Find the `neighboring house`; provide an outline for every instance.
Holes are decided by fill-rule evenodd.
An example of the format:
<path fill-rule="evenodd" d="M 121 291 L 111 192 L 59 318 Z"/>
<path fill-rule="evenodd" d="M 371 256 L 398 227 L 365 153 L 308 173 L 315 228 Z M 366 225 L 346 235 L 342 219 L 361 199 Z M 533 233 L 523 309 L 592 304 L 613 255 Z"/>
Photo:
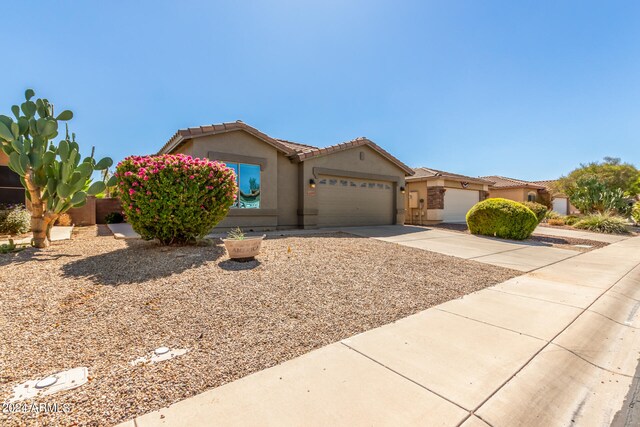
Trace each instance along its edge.
<path fill-rule="evenodd" d="M 556 190 L 554 184 L 557 180 L 543 180 L 539 181 L 533 181 L 533 183 L 544 186 L 551 195 L 552 197 L 552 210 L 562 215 L 574 214 L 579 213 L 578 209 L 570 203 L 568 197 L 564 194 L 561 193 Z"/>
<path fill-rule="evenodd" d="M 471 207 L 488 196 L 490 181 L 480 178 L 466 176 L 424 167 L 414 168 L 415 175 L 406 178 L 408 195 L 406 199 L 405 208 L 407 212 L 405 222 L 409 224 L 422 224 L 426 221 L 459 222 L 465 222 L 467 213 Z"/>
<path fill-rule="evenodd" d="M 242 122 L 233 122 L 180 130 L 160 149 L 159 154 L 178 153 L 224 162 L 237 172 L 239 188 L 238 201 L 218 227 L 225 228 L 240 226 L 248 230 L 396 224 L 403 224 L 405 217 L 403 192 L 405 184 L 405 177 L 414 174 L 411 169 L 366 137 L 323 148 L 273 138 Z"/>
<path fill-rule="evenodd" d="M 499 197 L 521 202 L 529 201 L 538 202 L 545 204 L 550 200 L 551 209 L 562 215 L 577 213 L 579 212 L 574 206 L 570 204 L 567 196 L 556 192 L 553 186 L 554 180 L 531 181 L 527 181 L 499 176 L 486 176 L 481 178 L 494 182 L 489 188 L 489 197 Z"/>
<path fill-rule="evenodd" d="M 513 200 L 519 202 L 541 202 L 543 199 L 551 197 L 546 186 L 532 182 L 499 176 L 484 176 L 483 179 L 494 182 L 489 188 L 489 198 L 503 198 Z"/>
<path fill-rule="evenodd" d="M 0 148 L 0 204 L 8 204 L 25 203 L 25 191 L 20 181 L 20 176 L 7 167 L 9 159 L 7 155 Z"/>

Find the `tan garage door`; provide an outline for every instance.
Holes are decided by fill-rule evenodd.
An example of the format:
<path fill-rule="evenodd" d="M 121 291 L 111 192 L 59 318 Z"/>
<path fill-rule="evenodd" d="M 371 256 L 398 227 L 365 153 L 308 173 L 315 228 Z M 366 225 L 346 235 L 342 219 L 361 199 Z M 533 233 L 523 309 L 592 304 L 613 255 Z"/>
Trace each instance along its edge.
<path fill-rule="evenodd" d="M 479 191 L 475 190 L 470 190 L 447 188 L 444 197 L 444 203 L 443 222 L 450 222 L 454 223 L 459 222 L 466 222 L 466 214 L 479 200 Z"/>
<path fill-rule="evenodd" d="M 319 211 L 318 218 L 318 225 L 322 227 L 341 226 L 382 225 L 394 224 L 394 185 L 390 182 L 356 179 L 334 176 L 320 176 L 317 187 L 318 207 Z"/>

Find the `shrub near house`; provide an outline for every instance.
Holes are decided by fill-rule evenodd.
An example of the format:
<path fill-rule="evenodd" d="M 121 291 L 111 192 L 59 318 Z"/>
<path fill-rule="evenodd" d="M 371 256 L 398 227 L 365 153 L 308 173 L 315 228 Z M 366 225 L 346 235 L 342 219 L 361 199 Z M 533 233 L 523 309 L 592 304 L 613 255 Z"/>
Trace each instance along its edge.
<path fill-rule="evenodd" d="M 501 198 L 492 198 L 475 204 L 467 214 L 467 222 L 469 230 L 472 234 L 477 234 L 517 240 L 524 240 L 530 236 L 538 224 L 538 220 L 533 211 L 522 204 L 514 201 Z"/>
<path fill-rule="evenodd" d="M 536 216 L 538 220 L 538 222 L 541 222 L 546 216 L 549 211 L 549 209 L 544 205 L 540 203 L 532 202 L 524 202 L 523 205 L 524 205 L 533 211 Z"/>
<path fill-rule="evenodd" d="M 131 224 L 134 230 L 147 240 L 157 239 L 163 244 L 191 242 L 208 234 L 218 222 L 222 220 L 235 200 L 237 192 L 234 172 L 224 164 L 180 154 L 142 157 L 138 156 L 129 157 L 118 164 L 116 171 L 118 182 L 118 193 L 127 219 Z"/>

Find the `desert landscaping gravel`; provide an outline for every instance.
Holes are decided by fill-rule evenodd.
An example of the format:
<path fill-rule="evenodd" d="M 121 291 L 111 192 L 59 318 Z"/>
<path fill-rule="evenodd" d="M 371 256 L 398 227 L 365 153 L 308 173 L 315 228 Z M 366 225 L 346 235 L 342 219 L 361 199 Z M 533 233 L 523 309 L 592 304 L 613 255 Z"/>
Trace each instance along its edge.
<path fill-rule="evenodd" d="M 229 260 L 220 241 L 189 247 L 162 247 L 152 242 L 113 239 L 104 227 L 77 228 L 73 241 L 56 242 L 46 250 L 29 249 L 0 257 L 0 397 L 7 400 L 16 384 L 75 367 L 88 366 L 89 382 L 76 389 L 37 399 L 37 403 L 68 404 L 69 413 L 0 413 L 0 425 L 112 425 L 138 416 L 348 337 L 519 275 L 520 272 L 347 234 L 329 234 L 265 239 L 262 253 L 254 262 L 238 263 Z M 133 366 L 129 363 L 161 346 L 186 349 L 188 353 L 167 361 Z"/>

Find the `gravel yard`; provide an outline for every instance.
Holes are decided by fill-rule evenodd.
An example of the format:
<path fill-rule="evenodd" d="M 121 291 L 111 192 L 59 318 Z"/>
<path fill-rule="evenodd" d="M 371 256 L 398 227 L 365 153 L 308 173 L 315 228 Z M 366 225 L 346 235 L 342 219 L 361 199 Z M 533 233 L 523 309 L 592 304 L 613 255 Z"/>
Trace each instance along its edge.
<path fill-rule="evenodd" d="M 15 254 L 0 255 L 0 395 L 3 401 L 10 396 L 14 384 L 83 365 L 89 368 L 89 382 L 80 388 L 39 399 L 37 403 L 70 404 L 68 414 L 0 414 L 0 425 L 35 424 L 36 417 L 40 425 L 111 425 L 140 415 L 287 360 L 317 348 L 521 274 L 516 271 L 346 234 L 314 235 L 265 239 L 262 255 L 255 261 L 240 264 L 229 260 L 221 243 L 194 247 L 161 247 L 151 242 L 114 240 L 103 227 L 76 228 L 74 240 L 55 243 L 46 250 L 29 249 Z M 161 363 L 131 366 L 129 362 L 162 346 L 189 349 L 185 355 Z"/>

